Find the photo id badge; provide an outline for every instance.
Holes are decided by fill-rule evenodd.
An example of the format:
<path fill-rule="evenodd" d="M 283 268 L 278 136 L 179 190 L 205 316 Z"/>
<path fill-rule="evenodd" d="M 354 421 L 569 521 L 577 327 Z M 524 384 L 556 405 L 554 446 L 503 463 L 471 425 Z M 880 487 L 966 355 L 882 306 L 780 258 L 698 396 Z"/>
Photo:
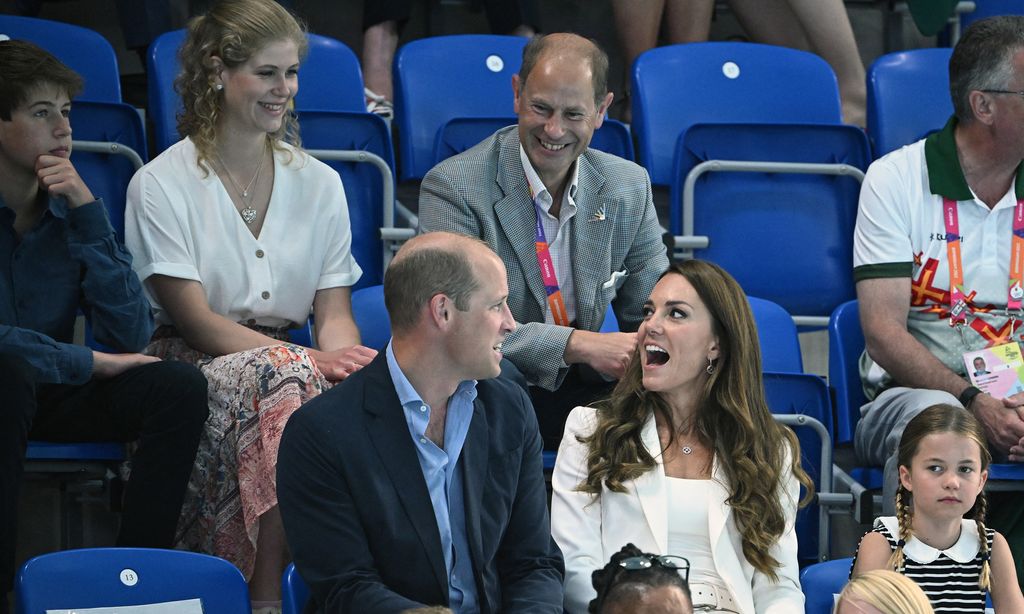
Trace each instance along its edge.
<path fill-rule="evenodd" d="M 981 350 L 963 353 L 963 359 L 967 374 L 972 384 L 995 398 L 1005 398 L 1020 392 L 1024 392 L 1024 361 L 1019 344 L 1014 341 Z"/>

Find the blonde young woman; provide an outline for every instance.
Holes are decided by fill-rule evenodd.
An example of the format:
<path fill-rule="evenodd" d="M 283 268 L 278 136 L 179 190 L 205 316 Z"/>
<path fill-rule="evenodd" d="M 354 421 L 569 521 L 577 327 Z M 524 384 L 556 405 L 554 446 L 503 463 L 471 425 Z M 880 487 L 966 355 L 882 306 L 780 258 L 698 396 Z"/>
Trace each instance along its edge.
<path fill-rule="evenodd" d="M 659 280 L 644 308 L 644 319 L 638 331 L 638 350 L 609 401 L 597 407 L 577 407 L 569 416 L 553 476 L 552 533 L 566 560 L 565 608 L 572 614 L 586 612 L 588 602 L 596 596 L 589 579 L 623 544 L 632 543 L 647 553 L 684 555 L 690 562 L 690 585 L 695 611 L 749 614 L 789 614 L 803 611 L 803 597 L 798 581 L 797 542 L 794 527 L 800 485 L 813 486 L 799 465 L 799 446 L 792 432 L 774 422 L 764 397 L 758 339 L 750 307 L 739 285 L 721 268 L 703 261 L 687 261 L 672 266 Z"/>
<path fill-rule="evenodd" d="M 362 274 L 351 253 L 351 234 L 344 191 L 338 174 L 300 150 L 291 103 L 298 89 L 298 70 L 307 46 L 305 32 L 293 16 L 272 0 L 224 0 L 191 23 L 180 55 L 182 71 L 175 84 L 185 104 L 178 128 L 184 138 L 137 172 L 129 187 L 126 233 L 136 269 L 152 301 L 159 328 L 148 351 L 163 357 L 197 363 L 210 382 L 210 414 L 179 528 L 179 546 L 223 556 L 237 565 L 249 579 L 255 607 L 274 611 L 280 599 L 280 575 L 289 559 L 277 508 L 275 470 L 278 445 L 286 420 L 301 404 L 370 361 L 376 352 L 361 346 L 351 313 L 349 288 Z M 316 349 L 287 345 L 287 329 L 305 322 L 312 308 L 316 319 Z"/>

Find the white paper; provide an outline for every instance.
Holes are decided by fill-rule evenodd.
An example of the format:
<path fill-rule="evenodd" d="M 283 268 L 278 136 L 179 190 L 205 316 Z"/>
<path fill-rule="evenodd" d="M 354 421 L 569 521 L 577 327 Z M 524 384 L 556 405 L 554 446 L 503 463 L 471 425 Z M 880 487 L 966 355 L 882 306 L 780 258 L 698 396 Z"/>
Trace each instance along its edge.
<path fill-rule="evenodd" d="M 203 614 L 201 599 L 195 599 L 144 605 L 106 607 L 79 609 L 46 610 L 46 614 Z"/>

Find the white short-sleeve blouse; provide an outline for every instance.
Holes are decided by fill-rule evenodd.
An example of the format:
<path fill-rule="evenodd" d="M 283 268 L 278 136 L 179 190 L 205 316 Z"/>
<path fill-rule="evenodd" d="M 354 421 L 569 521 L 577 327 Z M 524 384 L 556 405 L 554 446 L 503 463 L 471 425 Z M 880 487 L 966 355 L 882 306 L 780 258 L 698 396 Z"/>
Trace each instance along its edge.
<path fill-rule="evenodd" d="M 126 243 L 133 256 L 133 267 L 142 281 L 156 274 L 201 282 L 211 310 L 234 321 L 276 327 L 306 321 L 316 290 L 353 285 L 363 273 L 351 254 L 351 229 L 344 190 L 338 173 L 316 159 L 285 144 L 289 152 L 274 151 L 274 184 L 266 217 L 259 238 L 254 237 L 242 219 L 217 175 L 211 171 L 205 176 L 198 165 L 196 148 L 188 137 L 167 149 L 135 174 L 128 188 L 126 216 Z M 170 318 L 147 289 L 158 324 L 171 324 Z"/>

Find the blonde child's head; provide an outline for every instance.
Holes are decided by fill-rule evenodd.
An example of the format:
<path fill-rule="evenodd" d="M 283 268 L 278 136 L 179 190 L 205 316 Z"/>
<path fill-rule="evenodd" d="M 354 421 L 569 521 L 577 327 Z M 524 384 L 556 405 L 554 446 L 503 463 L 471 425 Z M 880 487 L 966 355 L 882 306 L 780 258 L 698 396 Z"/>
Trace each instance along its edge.
<path fill-rule="evenodd" d="M 887 570 L 873 570 L 855 576 L 845 587 L 839 597 L 834 614 L 933 614 L 933 609 L 922 589 L 912 580 L 901 574 Z"/>
<path fill-rule="evenodd" d="M 975 474 L 969 481 L 971 488 L 958 491 L 958 496 L 962 496 L 964 504 L 972 504 L 964 516 L 975 520 L 981 545 L 982 565 L 979 586 L 986 591 L 989 587 L 990 571 L 990 552 L 985 533 L 984 521 L 987 505 L 985 496 L 981 489 L 984 484 L 991 459 L 983 429 L 975 417 L 965 409 L 956 406 L 940 404 L 929 407 L 913 418 L 907 425 L 902 436 L 897 454 L 900 476 L 900 482 L 896 496 L 896 511 L 899 528 L 897 547 L 888 562 L 894 570 L 901 570 L 904 562 L 903 548 L 913 535 L 913 518 L 918 506 L 914 504 L 911 482 L 913 477 L 914 461 L 921 451 L 922 444 L 928 436 L 948 434 L 969 440 L 968 448 L 973 457 L 973 449 L 977 448 L 977 463 L 969 463 L 963 470 L 964 475 Z M 960 467 L 948 469 L 960 472 Z"/>

